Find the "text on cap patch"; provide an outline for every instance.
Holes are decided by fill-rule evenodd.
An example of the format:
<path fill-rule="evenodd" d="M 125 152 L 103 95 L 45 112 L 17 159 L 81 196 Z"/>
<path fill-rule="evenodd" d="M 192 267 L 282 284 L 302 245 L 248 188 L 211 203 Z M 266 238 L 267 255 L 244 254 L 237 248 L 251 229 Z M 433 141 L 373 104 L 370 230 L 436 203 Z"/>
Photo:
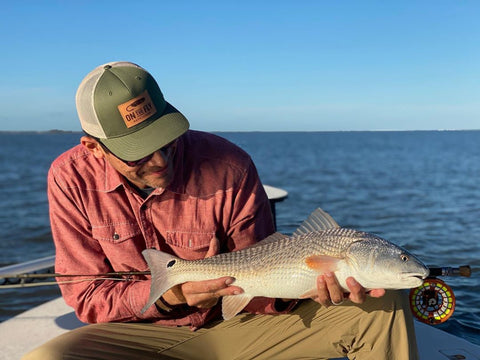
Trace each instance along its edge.
<path fill-rule="evenodd" d="M 149 95 L 147 90 L 140 95 L 122 104 L 118 105 L 118 108 L 123 119 L 128 129 L 142 122 L 150 117 L 156 113 L 156 108 Z"/>

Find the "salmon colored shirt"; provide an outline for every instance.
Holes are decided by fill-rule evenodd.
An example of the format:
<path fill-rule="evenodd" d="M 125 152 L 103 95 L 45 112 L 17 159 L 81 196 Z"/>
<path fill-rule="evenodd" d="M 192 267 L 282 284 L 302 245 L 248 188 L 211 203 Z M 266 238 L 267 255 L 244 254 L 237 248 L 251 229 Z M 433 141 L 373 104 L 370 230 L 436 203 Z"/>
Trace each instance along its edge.
<path fill-rule="evenodd" d="M 141 253 L 145 248 L 154 248 L 191 260 L 204 258 L 214 234 L 221 240 L 221 252 L 237 251 L 263 239 L 274 231 L 269 203 L 252 160 L 246 153 L 226 140 L 211 134 L 189 130 L 179 140 L 174 160 L 175 177 L 170 187 L 155 189 L 145 200 L 129 182 L 103 159 L 97 159 L 81 145 L 68 150 L 54 161 L 48 174 L 48 192 L 52 232 L 56 248 L 56 271 L 60 273 L 81 274 L 97 274 L 115 271 L 147 271 L 148 267 Z M 167 325 L 189 325 L 193 328 L 198 328 L 210 320 L 219 318 L 220 305 L 208 310 L 181 305 L 166 313 L 152 306 L 142 315 L 140 311 L 147 301 L 150 289 L 150 277 L 135 277 L 136 281 L 95 280 L 59 285 L 66 303 L 74 308 L 80 320 L 87 323 L 149 321 Z M 256 313 L 275 313 L 274 299 L 256 298 L 247 306 L 246 311 Z"/>

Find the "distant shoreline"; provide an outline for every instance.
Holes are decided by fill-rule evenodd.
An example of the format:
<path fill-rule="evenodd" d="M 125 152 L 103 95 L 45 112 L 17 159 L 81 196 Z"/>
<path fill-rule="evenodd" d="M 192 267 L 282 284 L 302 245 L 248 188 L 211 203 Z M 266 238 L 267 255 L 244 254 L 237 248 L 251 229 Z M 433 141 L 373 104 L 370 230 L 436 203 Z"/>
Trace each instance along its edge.
<path fill-rule="evenodd" d="M 219 130 L 221 131 L 213 130 L 214 131 L 206 130 L 208 132 L 221 134 L 222 133 L 356 133 L 375 132 L 379 133 L 383 132 L 387 133 L 392 132 L 471 132 L 480 131 L 480 129 L 431 129 L 429 130 L 270 130 L 228 130 L 230 131 Z M 83 132 L 79 130 L 64 130 L 52 129 L 50 130 L 0 130 L 0 134 L 82 134 Z"/>
<path fill-rule="evenodd" d="M 71 134 L 82 133 L 82 131 L 77 131 L 59 130 L 53 129 L 51 130 L 44 130 L 40 131 L 30 130 L 0 130 L 0 134 Z"/>

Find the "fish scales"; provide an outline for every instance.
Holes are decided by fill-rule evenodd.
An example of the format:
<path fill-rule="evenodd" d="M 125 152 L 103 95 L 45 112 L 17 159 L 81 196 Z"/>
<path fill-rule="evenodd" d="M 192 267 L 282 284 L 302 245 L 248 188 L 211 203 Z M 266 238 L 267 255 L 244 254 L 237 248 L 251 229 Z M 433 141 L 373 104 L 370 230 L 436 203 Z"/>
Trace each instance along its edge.
<path fill-rule="evenodd" d="M 366 233 L 344 228 L 335 228 L 292 237 L 285 236 L 275 241 L 257 245 L 243 250 L 222 254 L 206 259 L 190 261 L 178 261 L 176 276 L 183 281 L 185 275 L 190 280 L 206 280 L 226 276 L 236 277 L 236 284 L 252 294 L 260 296 L 260 292 L 265 296 L 298 296 L 311 289 L 311 278 L 318 276 L 318 271 L 308 267 L 304 260 L 313 253 L 338 258 L 343 258 L 348 247 L 351 243 L 368 237 Z M 265 287 L 269 283 L 284 285 L 288 283 L 291 287 L 289 292 L 273 286 Z M 247 282 L 256 278 L 254 282 Z"/>
<path fill-rule="evenodd" d="M 231 276 L 235 278 L 235 284 L 244 290 L 243 294 L 223 298 L 222 306 L 224 318 L 228 319 L 240 311 L 255 296 L 278 298 L 300 298 L 314 296 L 316 292 L 316 279 L 318 275 L 327 272 L 334 272 L 341 286 L 347 291 L 346 280 L 351 275 L 366 288 L 402 289 L 419 286 L 428 273 L 428 269 L 420 260 L 400 247 L 372 234 L 352 229 L 341 228 L 330 216 L 321 209 L 317 209 L 299 228 L 291 237 L 277 233 L 246 249 L 217 255 L 200 260 L 189 261 L 152 249 L 143 252 L 152 273 L 152 281 L 150 297 L 142 311 L 146 310 L 166 291 L 175 285 L 190 281 L 199 281 Z"/>

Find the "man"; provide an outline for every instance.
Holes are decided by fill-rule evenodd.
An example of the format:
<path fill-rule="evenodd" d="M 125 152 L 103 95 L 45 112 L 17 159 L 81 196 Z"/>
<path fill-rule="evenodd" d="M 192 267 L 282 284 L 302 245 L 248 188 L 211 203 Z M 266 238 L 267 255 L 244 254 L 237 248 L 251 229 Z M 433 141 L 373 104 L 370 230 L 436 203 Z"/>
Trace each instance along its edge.
<path fill-rule="evenodd" d="M 116 62 L 96 67 L 80 84 L 76 98 L 78 114 L 85 134 L 79 145 L 61 155 L 52 165 L 47 179 L 52 231 L 56 247 L 56 272 L 75 274 L 98 274 L 116 271 L 148 271 L 141 253 L 145 248 L 155 248 L 191 260 L 244 248 L 266 237 L 274 231 L 270 207 L 253 162 L 245 152 L 227 141 L 211 134 L 189 130 L 188 120 L 165 100 L 156 82 L 147 71 L 132 63 Z M 329 273 L 318 277 L 316 302 L 281 299 L 256 298 L 245 308 L 246 312 L 228 321 L 221 321 L 219 308 L 221 296 L 238 294 L 244 291 L 235 285 L 232 276 L 201 282 L 188 282 L 171 288 L 145 314 L 140 311 L 149 298 L 150 278 L 142 276 L 124 281 L 117 279 L 98 279 L 59 285 L 66 303 L 73 307 L 80 320 L 93 324 L 62 335 L 27 355 L 25 359 L 153 359 L 284 359 L 337 357 L 347 355 L 357 359 L 413 359 L 417 356 L 412 321 L 405 299 L 398 293 L 373 290 L 370 295 L 381 299 L 367 298 L 365 291 L 352 277 L 348 281 L 350 293 L 344 294 L 334 275 Z"/>

